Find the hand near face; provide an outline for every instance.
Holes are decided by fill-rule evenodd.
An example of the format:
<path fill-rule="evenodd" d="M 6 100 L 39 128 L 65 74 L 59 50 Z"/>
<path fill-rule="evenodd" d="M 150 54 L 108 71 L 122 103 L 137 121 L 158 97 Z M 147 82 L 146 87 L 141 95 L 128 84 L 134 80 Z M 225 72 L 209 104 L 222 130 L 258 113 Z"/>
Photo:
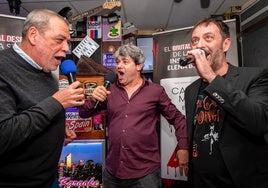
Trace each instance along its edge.
<path fill-rule="evenodd" d="M 197 49 L 195 49 L 190 51 L 187 53 L 195 57 L 194 67 L 195 66 L 200 77 L 207 81 L 209 84 L 216 76 L 216 75 L 212 68 L 210 63 L 209 60 L 210 57 L 208 57 L 208 60 L 203 50 Z"/>

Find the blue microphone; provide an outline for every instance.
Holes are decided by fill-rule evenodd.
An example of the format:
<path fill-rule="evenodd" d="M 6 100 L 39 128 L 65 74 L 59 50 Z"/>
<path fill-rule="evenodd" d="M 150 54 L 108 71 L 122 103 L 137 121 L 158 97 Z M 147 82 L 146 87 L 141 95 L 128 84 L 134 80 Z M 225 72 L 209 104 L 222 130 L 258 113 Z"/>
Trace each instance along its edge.
<path fill-rule="evenodd" d="M 60 65 L 60 73 L 61 75 L 65 75 L 68 79 L 69 84 L 71 84 L 76 81 L 76 75 L 77 69 L 75 64 L 73 60 L 67 59 L 63 61 L 62 62 Z"/>

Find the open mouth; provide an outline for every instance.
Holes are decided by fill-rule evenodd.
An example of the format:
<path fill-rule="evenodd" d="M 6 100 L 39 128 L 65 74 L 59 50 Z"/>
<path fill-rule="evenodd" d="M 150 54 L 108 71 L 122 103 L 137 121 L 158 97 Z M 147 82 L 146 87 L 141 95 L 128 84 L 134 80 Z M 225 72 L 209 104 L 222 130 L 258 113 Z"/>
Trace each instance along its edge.
<path fill-rule="evenodd" d="M 59 60 L 57 61 L 61 61 L 66 57 L 61 56 L 55 56 L 55 59 Z"/>
<path fill-rule="evenodd" d="M 124 72 L 119 70 L 117 71 L 119 76 L 123 76 L 124 74 Z"/>

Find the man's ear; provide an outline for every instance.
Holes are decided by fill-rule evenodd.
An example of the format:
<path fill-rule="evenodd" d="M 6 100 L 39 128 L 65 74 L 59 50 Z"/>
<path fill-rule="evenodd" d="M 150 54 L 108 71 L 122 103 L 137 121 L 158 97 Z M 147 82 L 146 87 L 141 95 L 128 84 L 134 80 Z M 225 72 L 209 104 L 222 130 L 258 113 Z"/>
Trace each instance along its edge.
<path fill-rule="evenodd" d="M 144 65 L 144 63 L 141 63 L 137 65 L 137 70 L 140 71 L 141 71 Z"/>
<path fill-rule="evenodd" d="M 230 38 L 226 38 L 225 40 L 224 38 L 223 45 L 223 51 L 226 52 L 228 51 L 231 45 L 231 39 Z"/>
<path fill-rule="evenodd" d="M 39 39 L 38 38 L 39 34 L 38 30 L 34 27 L 30 27 L 27 33 L 29 42 L 33 45 L 35 45 L 37 43 Z"/>

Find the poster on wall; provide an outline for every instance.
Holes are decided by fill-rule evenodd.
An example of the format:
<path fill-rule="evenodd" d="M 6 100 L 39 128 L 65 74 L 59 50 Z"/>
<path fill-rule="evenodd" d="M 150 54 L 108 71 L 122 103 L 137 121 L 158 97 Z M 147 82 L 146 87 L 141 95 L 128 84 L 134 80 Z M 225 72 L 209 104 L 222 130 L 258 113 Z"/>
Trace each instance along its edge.
<path fill-rule="evenodd" d="M 90 56 L 99 48 L 99 44 L 92 39 L 87 35 L 74 49 L 72 52 L 72 53 L 77 56 L 76 57 L 80 58 L 82 54 L 83 55 L 84 55 L 88 57 L 92 57 Z"/>
<path fill-rule="evenodd" d="M 101 16 L 89 16 L 91 17 L 87 17 L 87 34 L 90 38 L 95 39 L 100 39 L 102 36 L 102 25 L 101 18 L 102 20 Z"/>
<path fill-rule="evenodd" d="M 25 18 L 24 17 L 12 16 L 8 15 L 0 14 L 0 50 L 4 50 L 4 49 L 12 47 L 13 44 L 16 43 L 20 43 L 22 39 L 21 34 L 22 36 L 22 29 Z"/>
<path fill-rule="evenodd" d="M 114 54 L 112 53 L 103 53 L 103 65 L 107 68 L 111 69 L 115 69 L 116 63 L 116 59 L 115 61 Z"/>
<path fill-rule="evenodd" d="M 153 73 L 155 82 L 160 83 L 165 89 L 168 95 L 179 110 L 185 115 L 184 98 L 184 94 L 186 87 L 194 81 L 199 78 L 195 69 L 191 64 L 183 67 L 179 65 L 180 58 L 187 55 L 187 51 L 191 50 L 191 46 L 190 44 L 192 27 L 182 28 L 183 29 L 172 30 L 154 34 L 153 39 L 154 67 Z M 177 141 L 175 135 L 175 130 L 173 126 L 168 124 L 168 122 L 161 116 L 161 127 L 160 131 L 161 143 L 160 145 L 161 149 L 161 177 L 165 179 L 180 180 L 187 180 L 187 176 L 183 173 L 182 175 L 179 170 L 179 164 L 176 157 L 176 151 Z M 227 60 L 231 63 L 237 66 L 238 64 L 238 55 L 237 48 L 235 20 L 230 20 L 226 22 L 230 28 L 230 32 L 232 43 L 231 47 L 227 54 Z"/>
<path fill-rule="evenodd" d="M 102 23 L 102 27 L 103 33 L 102 31 L 103 36 L 102 37 L 102 41 L 106 42 L 109 41 L 120 41 L 122 40 L 121 27 L 121 22 L 120 18 L 119 21 L 114 23 L 109 23 L 107 19 L 108 18 L 103 18 Z"/>
<path fill-rule="evenodd" d="M 105 139 L 94 140 L 90 140 L 75 140 L 64 147 L 63 148 L 58 165 L 58 174 L 59 186 L 62 188 L 73 188 L 77 187 L 90 188 L 92 187 L 97 188 L 101 187 L 102 181 L 102 172 L 104 168 L 105 164 Z"/>

